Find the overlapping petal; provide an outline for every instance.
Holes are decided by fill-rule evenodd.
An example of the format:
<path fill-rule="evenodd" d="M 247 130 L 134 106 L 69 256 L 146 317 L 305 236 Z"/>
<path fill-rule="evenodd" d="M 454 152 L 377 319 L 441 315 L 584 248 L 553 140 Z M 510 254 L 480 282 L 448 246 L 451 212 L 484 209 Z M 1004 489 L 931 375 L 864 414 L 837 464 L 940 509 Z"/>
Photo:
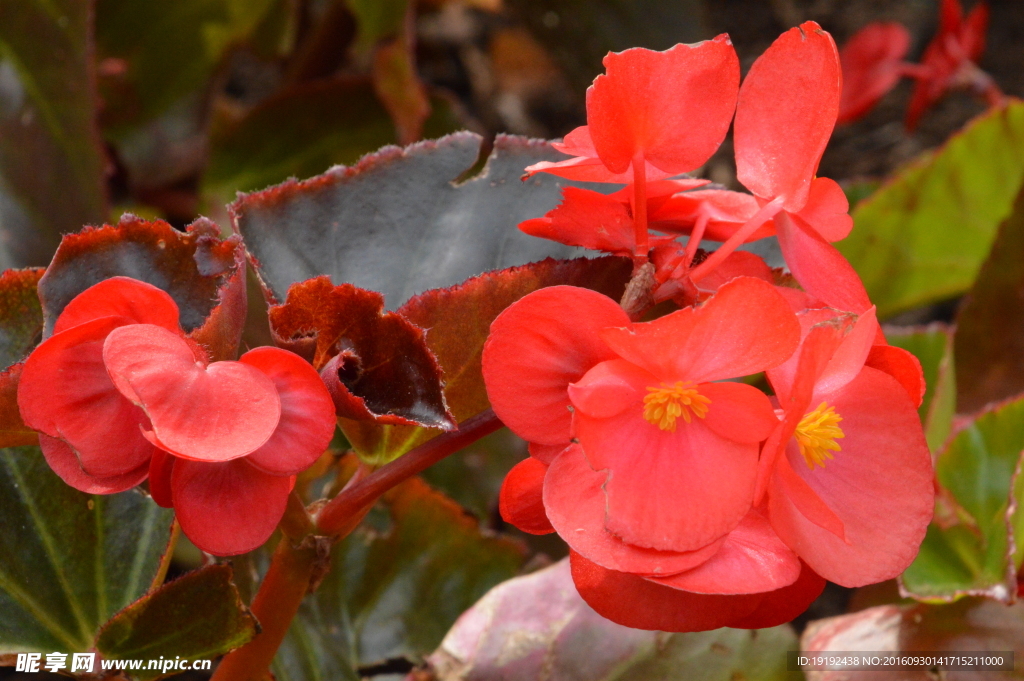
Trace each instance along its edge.
<path fill-rule="evenodd" d="M 132 323 L 153 324 L 175 332 L 179 332 L 179 308 L 168 293 L 152 285 L 132 278 L 119 276 L 104 280 L 90 287 L 74 298 L 65 306 L 55 323 L 53 333 L 56 334 L 89 321 L 103 317 L 115 316 L 127 319 Z"/>
<path fill-rule="evenodd" d="M 123 474 L 105 477 L 94 476 L 87 473 L 82 469 L 79 458 L 68 444 L 62 440 L 40 433 L 39 438 L 39 446 L 50 468 L 68 485 L 88 494 L 112 494 L 128 490 L 144 481 L 149 473 L 149 466 L 146 462 L 133 470 Z"/>
<path fill-rule="evenodd" d="M 503 519 L 524 532 L 539 535 L 548 534 L 555 531 L 546 515 L 542 497 L 544 480 L 549 466 L 530 456 L 512 468 L 504 479 L 499 496 L 499 510 Z"/>

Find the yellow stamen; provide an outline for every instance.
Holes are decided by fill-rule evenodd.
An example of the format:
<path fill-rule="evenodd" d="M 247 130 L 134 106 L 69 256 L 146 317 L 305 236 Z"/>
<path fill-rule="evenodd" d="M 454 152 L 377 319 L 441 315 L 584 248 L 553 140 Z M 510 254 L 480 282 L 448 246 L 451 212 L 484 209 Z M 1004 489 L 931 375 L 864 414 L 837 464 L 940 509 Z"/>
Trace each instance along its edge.
<path fill-rule="evenodd" d="M 795 435 L 800 451 L 808 466 L 812 471 L 816 465 L 824 468 L 826 459 L 831 460 L 833 456 L 832 452 L 837 452 L 841 449 L 836 440 L 845 437 L 843 431 L 837 424 L 842 421 L 842 417 L 836 413 L 834 407 L 829 406 L 826 402 L 822 402 L 816 409 L 806 414 L 801 420 L 796 429 Z"/>
<path fill-rule="evenodd" d="M 705 418 L 711 400 L 700 394 L 695 384 L 689 382 L 677 381 L 673 386 L 662 382 L 661 387 L 647 387 L 648 394 L 643 398 L 645 419 L 663 430 L 675 432 L 677 418 L 681 416 L 686 423 L 691 423 L 691 412 L 699 418 Z"/>

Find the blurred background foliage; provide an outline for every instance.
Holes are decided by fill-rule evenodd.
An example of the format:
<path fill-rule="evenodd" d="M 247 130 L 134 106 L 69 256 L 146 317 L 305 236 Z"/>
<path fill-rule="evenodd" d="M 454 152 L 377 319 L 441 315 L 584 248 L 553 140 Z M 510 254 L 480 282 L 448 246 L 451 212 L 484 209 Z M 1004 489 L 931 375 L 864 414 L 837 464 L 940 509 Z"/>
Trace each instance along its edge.
<path fill-rule="evenodd" d="M 937 0 L 360 0 L 0 0 L 0 268 L 47 265 L 63 233 L 111 221 L 127 211 L 183 227 L 202 214 L 229 226 L 226 205 L 240 192 L 321 173 L 334 164 L 350 164 L 386 144 L 407 144 L 467 128 L 483 136 L 482 161 L 500 132 L 555 139 L 585 121 L 584 94 L 607 52 L 637 46 L 660 49 L 729 32 L 745 70 L 781 31 L 811 18 L 842 42 L 869 21 L 900 21 L 914 36 L 910 57 L 917 57 L 937 28 Z M 936 517 L 921 554 L 902 579 L 903 592 L 936 603 L 971 595 L 949 606 L 902 601 L 895 581 L 854 592 L 832 586 L 797 624 L 854 611 L 845 628 L 813 626 L 804 635 L 805 649 L 842 649 L 862 627 L 889 636 L 882 645 L 1023 647 L 1024 619 L 1014 601 L 1024 548 L 1020 474 L 1024 432 L 1024 198 L 1024 103 L 989 112 L 967 93 L 953 93 L 929 112 L 912 135 L 901 123 L 912 84 L 904 81 L 865 119 L 836 131 L 818 172 L 844 184 L 857 227 L 840 248 L 858 269 L 887 324 L 890 341 L 919 355 L 930 384 L 921 412 L 942 487 Z M 456 678 L 440 640 L 462 611 L 500 580 L 542 567 L 566 553 L 558 538 L 520 536 L 502 523 L 495 506 L 501 478 L 525 453 L 524 445 L 503 430 L 428 470 L 424 477 L 439 493 L 416 480 L 392 493 L 359 531 L 335 548 L 335 571 L 303 609 L 273 669 L 279 679 L 382 677 L 411 672 L 423 679 Z M 628 638 L 635 678 L 733 678 L 787 678 L 786 670 L 758 661 L 797 644 L 787 628 L 756 642 L 734 632 L 683 639 Z M 106 619 L 146 588 L 138 578 L 100 607 L 69 592 L 52 594 L 55 612 L 83 610 L 64 639 L 69 644 L 99 638 L 111 656 L 134 657 L 133 637 L 161 613 L 159 597 Z M 1009 96 L 1024 95 L 1024 2 L 995 0 L 983 66 Z M 265 552 L 234 559 L 233 585 L 212 565 L 175 588 L 174 597 L 199 609 L 214 593 L 246 603 L 267 563 Z M 168 518 L 149 513 L 124 530 L 156 539 L 131 559 L 163 581 Z M 339 487 L 352 467 L 333 451 L 300 484 L 310 502 Z M 588 622 L 577 639 L 547 641 L 569 670 L 586 657 L 596 637 L 629 637 Z M 45 470 L 15 468 L 16 456 L 5 454 L 1 497 L 15 499 L 20 481 L 36 477 L 41 500 L 56 480 Z M 212 655 L 252 636 L 252 624 L 229 607 L 217 619 L 230 623 L 202 649 Z M 738 190 L 730 140 L 697 174 Z M 9 301 L 0 313 L 4 351 L 24 334 Z M 205 558 L 179 541 L 170 576 L 205 563 Z M 64 488 L 85 511 L 75 522 L 102 523 L 107 510 Z M 0 575 L 29 574 L 34 563 L 0 558 Z M 54 509 L 35 518 L 40 528 L 59 528 L 71 521 Z M 85 540 L 54 564 L 72 564 L 96 549 Z M 729 645 L 736 654 L 727 670 L 706 663 Z M 0 521 L 27 513 L 23 498 Z M 540 579 L 562 595 L 556 573 Z M 434 649 L 431 668 L 415 668 Z M 999 400 L 979 418 L 966 417 Z"/>

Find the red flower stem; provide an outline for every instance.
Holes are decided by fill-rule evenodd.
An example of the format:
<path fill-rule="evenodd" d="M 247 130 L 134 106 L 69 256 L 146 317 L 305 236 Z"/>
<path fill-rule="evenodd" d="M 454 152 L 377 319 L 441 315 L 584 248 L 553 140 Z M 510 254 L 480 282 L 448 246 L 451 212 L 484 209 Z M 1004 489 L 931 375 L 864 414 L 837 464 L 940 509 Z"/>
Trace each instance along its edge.
<path fill-rule="evenodd" d="M 634 229 L 636 246 L 635 257 L 639 265 L 646 261 L 649 249 L 646 192 L 645 161 L 642 154 L 638 154 L 632 161 L 634 183 L 633 212 Z"/>
<path fill-rule="evenodd" d="M 702 205 L 700 212 L 687 244 L 685 251 L 684 258 L 681 264 L 682 269 L 688 268 L 692 263 L 709 221 L 709 215 Z M 675 270 L 672 276 L 676 276 Z"/>
<path fill-rule="evenodd" d="M 690 280 L 695 283 L 708 274 L 739 246 L 759 227 L 783 210 L 784 197 L 777 197 L 763 206 L 726 241 L 705 260 L 690 273 Z"/>
<path fill-rule="evenodd" d="M 929 67 L 921 64 L 906 62 L 899 63 L 899 73 L 903 76 L 920 80 L 928 80 L 932 75 L 933 70 Z"/>
<path fill-rule="evenodd" d="M 490 408 L 462 422 L 457 430 L 445 433 L 426 442 L 345 489 L 323 507 L 316 519 L 319 534 L 331 536 L 342 533 L 348 526 L 350 517 L 362 511 L 388 490 L 459 450 L 502 427 L 502 423 Z"/>
<path fill-rule="evenodd" d="M 315 543 L 306 543 L 296 548 L 286 535 L 278 544 L 273 556 L 271 564 L 252 603 L 251 610 L 260 623 L 261 631 L 252 641 L 226 655 L 216 669 L 211 681 L 261 681 L 267 677 L 269 667 L 293 620 L 308 590 L 319 561 Z"/>

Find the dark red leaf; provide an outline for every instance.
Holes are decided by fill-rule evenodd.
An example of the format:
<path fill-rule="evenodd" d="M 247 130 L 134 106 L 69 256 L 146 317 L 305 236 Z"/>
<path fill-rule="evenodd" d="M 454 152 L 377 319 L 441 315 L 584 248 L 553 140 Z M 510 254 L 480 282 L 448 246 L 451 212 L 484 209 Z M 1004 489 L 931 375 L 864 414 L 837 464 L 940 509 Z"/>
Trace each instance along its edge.
<path fill-rule="evenodd" d="M 23 359 L 39 341 L 43 328 L 42 311 L 36 291 L 37 283 L 43 272 L 42 267 L 22 270 L 8 270 L 0 274 L 0 368 L 6 368 L 0 375 L 0 447 L 10 447 L 37 444 L 36 434 L 23 423 L 17 403 L 17 391 L 22 365 L 16 363 Z"/>
<path fill-rule="evenodd" d="M 147 282 L 168 292 L 180 309 L 180 322 L 183 329 L 206 347 L 212 361 L 235 359 L 245 316 L 246 301 L 243 246 L 237 236 L 222 240 L 217 226 L 202 217 L 181 233 L 162 220 L 148 221 L 126 214 L 116 226 L 88 227 L 76 234 L 66 235 L 39 283 L 39 292 L 45 320 L 45 335 L 52 333 L 56 318 L 68 303 L 87 288 L 110 277 L 125 276 Z"/>
<path fill-rule="evenodd" d="M 425 342 L 423 330 L 396 313 L 385 313 L 383 295 L 347 284 L 334 286 L 328 277 L 323 276 L 291 286 L 285 304 L 271 307 L 268 315 L 277 344 L 307 357 L 320 372 L 334 398 L 338 414 L 349 420 L 358 419 L 381 423 L 406 423 L 449 430 L 456 424 L 446 404 L 442 386 L 442 371 Z"/>

